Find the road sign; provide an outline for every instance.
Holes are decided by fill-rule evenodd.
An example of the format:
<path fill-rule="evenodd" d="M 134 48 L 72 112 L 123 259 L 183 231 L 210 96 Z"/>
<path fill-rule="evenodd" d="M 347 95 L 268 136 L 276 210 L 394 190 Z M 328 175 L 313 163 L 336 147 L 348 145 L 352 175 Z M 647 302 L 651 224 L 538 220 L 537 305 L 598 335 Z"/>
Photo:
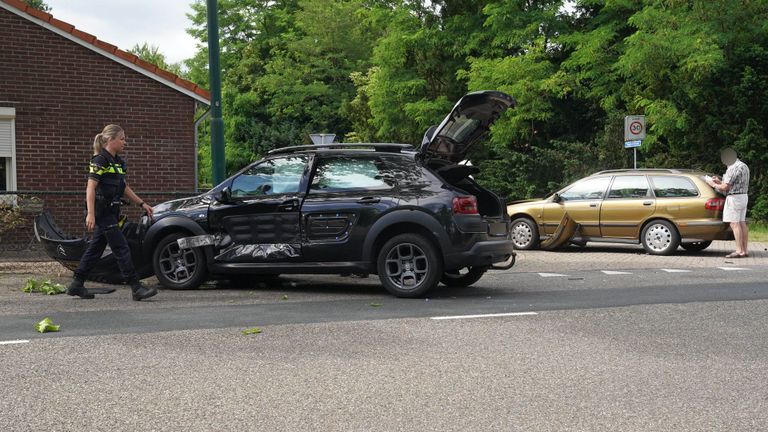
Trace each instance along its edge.
<path fill-rule="evenodd" d="M 645 115 L 634 115 L 632 116 L 626 116 L 624 124 L 624 138 L 625 142 L 630 141 L 644 140 L 646 136 Z"/>
<path fill-rule="evenodd" d="M 642 141 L 640 140 L 635 140 L 631 141 L 625 141 L 624 146 L 626 148 L 637 148 L 641 146 Z"/>

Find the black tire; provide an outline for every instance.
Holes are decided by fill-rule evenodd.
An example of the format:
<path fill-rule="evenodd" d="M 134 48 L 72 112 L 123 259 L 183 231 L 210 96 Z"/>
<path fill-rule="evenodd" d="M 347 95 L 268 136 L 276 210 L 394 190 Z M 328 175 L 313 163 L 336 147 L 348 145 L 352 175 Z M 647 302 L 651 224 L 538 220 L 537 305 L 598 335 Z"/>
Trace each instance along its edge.
<path fill-rule="evenodd" d="M 534 221 L 527 217 L 519 217 L 512 221 L 510 225 L 510 231 L 513 243 L 515 249 L 522 250 L 526 250 L 537 249 L 540 243 L 538 227 Z"/>
<path fill-rule="evenodd" d="M 441 281 L 444 285 L 451 287 L 467 287 L 475 283 L 484 275 L 487 270 L 487 267 L 469 267 L 467 272 L 463 274 L 457 271 L 444 272 Z"/>
<path fill-rule="evenodd" d="M 640 240 L 647 253 L 654 255 L 669 255 L 675 252 L 680 244 L 680 236 L 675 226 L 670 222 L 663 220 L 652 220 L 646 224 L 642 231 Z"/>
<path fill-rule="evenodd" d="M 711 245 L 712 241 L 702 241 L 700 242 L 682 243 L 681 246 L 687 251 L 692 252 L 696 252 L 703 251 Z"/>
<path fill-rule="evenodd" d="M 196 248 L 180 250 L 176 241 L 180 238 L 187 237 L 187 234 L 177 232 L 167 235 L 158 242 L 153 253 L 152 263 L 155 275 L 162 286 L 175 290 L 189 290 L 198 288 L 207 279 L 207 271 L 205 255 L 201 248 Z"/>
<path fill-rule="evenodd" d="M 398 297 L 409 298 L 420 297 L 437 286 L 443 273 L 443 264 L 437 248 L 426 238 L 422 235 L 413 233 L 396 235 L 387 241 L 380 250 L 377 259 L 378 274 L 382 284 L 390 293 Z"/>

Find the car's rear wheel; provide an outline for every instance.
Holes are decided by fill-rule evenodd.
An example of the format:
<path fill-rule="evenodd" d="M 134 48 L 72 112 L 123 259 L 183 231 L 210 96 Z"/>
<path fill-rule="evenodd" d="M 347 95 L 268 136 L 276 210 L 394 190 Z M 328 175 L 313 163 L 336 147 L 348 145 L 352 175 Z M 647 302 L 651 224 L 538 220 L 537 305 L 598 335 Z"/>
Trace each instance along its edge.
<path fill-rule="evenodd" d="M 441 278 L 441 282 L 445 285 L 451 287 L 467 287 L 475 283 L 484 275 L 487 270 L 487 267 L 468 267 L 463 269 L 445 272 Z"/>
<path fill-rule="evenodd" d="M 512 221 L 511 226 L 511 236 L 513 243 L 515 249 L 522 250 L 528 250 L 537 248 L 539 244 L 539 235 L 538 228 L 535 222 L 529 218 L 525 217 L 520 217 Z"/>
<path fill-rule="evenodd" d="M 172 233 L 159 241 L 155 248 L 152 262 L 155 274 L 160 284 L 167 288 L 177 290 L 189 290 L 197 288 L 205 281 L 207 274 L 205 255 L 201 248 L 181 249 L 176 241 L 188 235 L 181 233 Z"/>
<path fill-rule="evenodd" d="M 380 280 L 386 289 L 395 296 L 408 298 L 419 297 L 436 287 L 443 273 L 441 260 L 437 248 L 426 238 L 422 235 L 413 233 L 396 235 L 387 241 L 380 250 L 377 260 L 377 267 Z"/>
<path fill-rule="evenodd" d="M 677 249 L 680 244 L 680 236 L 675 226 L 670 222 L 663 220 L 655 220 L 648 223 L 643 229 L 641 237 L 641 242 L 646 251 L 650 254 L 655 255 L 667 255 L 671 254 Z"/>
<path fill-rule="evenodd" d="M 697 252 L 702 251 L 707 248 L 711 245 L 712 241 L 702 241 L 698 242 L 682 243 L 681 246 L 687 251 L 693 252 Z"/>

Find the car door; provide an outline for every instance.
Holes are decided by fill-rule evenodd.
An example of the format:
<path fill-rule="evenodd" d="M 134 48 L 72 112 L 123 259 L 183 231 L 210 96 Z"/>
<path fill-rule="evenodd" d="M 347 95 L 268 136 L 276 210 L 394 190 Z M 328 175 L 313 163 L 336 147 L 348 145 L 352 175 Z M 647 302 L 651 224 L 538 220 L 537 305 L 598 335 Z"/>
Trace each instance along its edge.
<path fill-rule="evenodd" d="M 213 229 L 222 236 L 217 242 L 216 261 L 223 262 L 252 263 L 286 261 L 298 261 L 302 260 L 300 221 L 300 207 L 306 191 L 309 155 L 290 155 L 271 158 L 255 164 L 234 177 L 229 185 L 229 195 L 225 202 L 214 201 L 209 210 L 209 220 Z"/>
<path fill-rule="evenodd" d="M 655 211 L 656 202 L 650 189 L 648 181 L 645 175 L 618 175 L 614 179 L 609 189 L 608 195 L 603 201 L 601 208 L 600 223 L 602 237 L 613 238 L 638 239 L 641 226 Z"/>
<path fill-rule="evenodd" d="M 553 234 L 566 211 L 574 221 L 580 225 L 580 235 L 584 237 L 600 237 L 600 209 L 607 189 L 611 180 L 611 176 L 601 176 L 584 179 L 555 194 L 560 200 L 551 199 L 544 204 L 542 218 L 543 229 L 545 234 Z"/>
<path fill-rule="evenodd" d="M 309 192 L 302 206 L 302 228 L 305 240 L 304 256 L 306 261 L 343 262 L 360 261 L 362 256 L 362 246 L 369 229 L 382 213 L 398 204 L 397 192 L 395 184 L 394 165 L 385 155 L 367 154 L 356 152 L 352 154 L 319 155 L 309 188 Z"/>

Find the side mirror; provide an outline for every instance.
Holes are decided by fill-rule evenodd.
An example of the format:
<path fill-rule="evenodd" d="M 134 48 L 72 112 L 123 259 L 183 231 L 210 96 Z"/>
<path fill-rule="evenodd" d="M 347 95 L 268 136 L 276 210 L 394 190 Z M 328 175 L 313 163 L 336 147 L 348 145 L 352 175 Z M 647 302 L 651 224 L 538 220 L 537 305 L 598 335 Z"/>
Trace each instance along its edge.
<path fill-rule="evenodd" d="M 231 190 L 228 185 L 222 189 L 219 193 L 217 199 L 217 201 L 224 203 L 227 203 L 231 201 Z"/>
<path fill-rule="evenodd" d="M 559 203 L 563 201 L 561 196 L 557 193 L 554 193 L 552 197 L 552 201 L 556 203 Z"/>

